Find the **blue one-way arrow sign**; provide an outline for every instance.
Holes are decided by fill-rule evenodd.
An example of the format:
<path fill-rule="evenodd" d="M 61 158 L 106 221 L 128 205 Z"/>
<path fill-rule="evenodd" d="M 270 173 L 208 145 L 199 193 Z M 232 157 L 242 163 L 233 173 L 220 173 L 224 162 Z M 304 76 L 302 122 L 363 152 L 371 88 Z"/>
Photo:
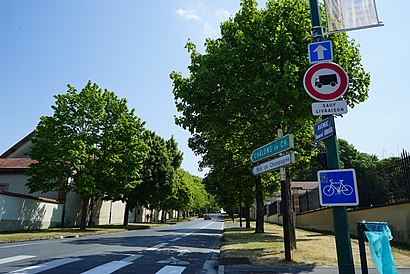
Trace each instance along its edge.
<path fill-rule="evenodd" d="M 333 60 L 333 56 L 332 47 L 331 41 L 320 41 L 322 42 L 311 43 L 308 45 L 309 61 L 311 63 L 325 62 L 329 61 L 329 62 Z"/>

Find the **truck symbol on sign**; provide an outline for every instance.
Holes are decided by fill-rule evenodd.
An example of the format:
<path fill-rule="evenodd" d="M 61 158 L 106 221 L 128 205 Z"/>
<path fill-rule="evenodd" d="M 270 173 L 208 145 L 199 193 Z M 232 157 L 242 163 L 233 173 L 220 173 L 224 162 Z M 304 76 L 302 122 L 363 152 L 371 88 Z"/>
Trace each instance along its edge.
<path fill-rule="evenodd" d="M 319 88 L 320 88 L 325 85 L 329 85 L 333 87 L 335 87 L 336 86 L 338 82 L 337 81 L 337 75 L 335 74 L 329 74 L 325 75 L 321 75 L 317 78 L 315 80 L 315 86 Z"/>

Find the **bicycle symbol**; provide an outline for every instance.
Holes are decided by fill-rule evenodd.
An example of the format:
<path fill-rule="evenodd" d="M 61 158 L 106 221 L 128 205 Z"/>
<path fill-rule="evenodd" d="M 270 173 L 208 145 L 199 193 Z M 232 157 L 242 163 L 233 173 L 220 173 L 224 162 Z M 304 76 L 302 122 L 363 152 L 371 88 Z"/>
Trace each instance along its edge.
<path fill-rule="evenodd" d="M 339 180 L 338 182 L 333 182 L 333 179 L 329 179 L 330 185 L 325 186 L 323 189 L 323 194 L 327 196 L 332 196 L 335 192 L 336 190 L 337 194 L 342 194 L 346 196 L 348 196 L 352 194 L 353 193 L 353 189 L 352 186 L 343 184 L 343 180 Z"/>

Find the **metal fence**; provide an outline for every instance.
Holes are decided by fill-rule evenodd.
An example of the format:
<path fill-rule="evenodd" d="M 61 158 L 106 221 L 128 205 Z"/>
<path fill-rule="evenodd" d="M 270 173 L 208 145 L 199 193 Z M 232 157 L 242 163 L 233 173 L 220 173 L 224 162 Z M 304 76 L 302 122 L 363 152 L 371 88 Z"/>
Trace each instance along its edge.
<path fill-rule="evenodd" d="M 315 190 L 308 191 L 303 194 L 300 195 L 299 199 L 299 203 L 300 213 L 311 211 L 316 209 L 321 208 L 319 197 L 319 193 L 318 189 L 313 189 Z"/>
<path fill-rule="evenodd" d="M 403 151 L 400 158 L 391 161 L 382 166 L 367 170 L 363 170 L 360 172 L 356 172 L 358 186 L 359 198 L 360 203 L 358 207 L 367 207 L 379 205 L 391 204 L 410 201 L 410 153 Z M 300 209 L 300 213 L 311 211 L 320 208 L 319 195 L 318 189 L 316 189 L 303 194 L 299 196 Z"/>
<path fill-rule="evenodd" d="M 280 213 L 278 211 L 278 201 L 276 201 L 274 202 L 267 207 L 269 207 L 268 210 L 268 215 L 272 215 Z"/>
<path fill-rule="evenodd" d="M 360 207 L 366 207 L 374 205 L 392 204 L 397 203 L 410 201 L 410 154 L 404 151 L 401 155 L 401 158 L 390 162 L 376 169 L 365 172 L 365 176 L 358 178 L 358 186 L 360 203 Z"/>

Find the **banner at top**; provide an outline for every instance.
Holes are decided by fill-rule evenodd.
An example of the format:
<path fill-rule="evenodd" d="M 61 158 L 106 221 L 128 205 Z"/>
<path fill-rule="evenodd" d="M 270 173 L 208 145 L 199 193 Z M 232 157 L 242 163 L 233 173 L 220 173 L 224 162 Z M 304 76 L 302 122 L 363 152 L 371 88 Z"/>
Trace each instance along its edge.
<path fill-rule="evenodd" d="M 328 33 L 366 28 L 380 26 L 384 24 L 379 21 L 376 8 L 375 0 L 324 0 L 326 11 L 327 17 Z"/>

